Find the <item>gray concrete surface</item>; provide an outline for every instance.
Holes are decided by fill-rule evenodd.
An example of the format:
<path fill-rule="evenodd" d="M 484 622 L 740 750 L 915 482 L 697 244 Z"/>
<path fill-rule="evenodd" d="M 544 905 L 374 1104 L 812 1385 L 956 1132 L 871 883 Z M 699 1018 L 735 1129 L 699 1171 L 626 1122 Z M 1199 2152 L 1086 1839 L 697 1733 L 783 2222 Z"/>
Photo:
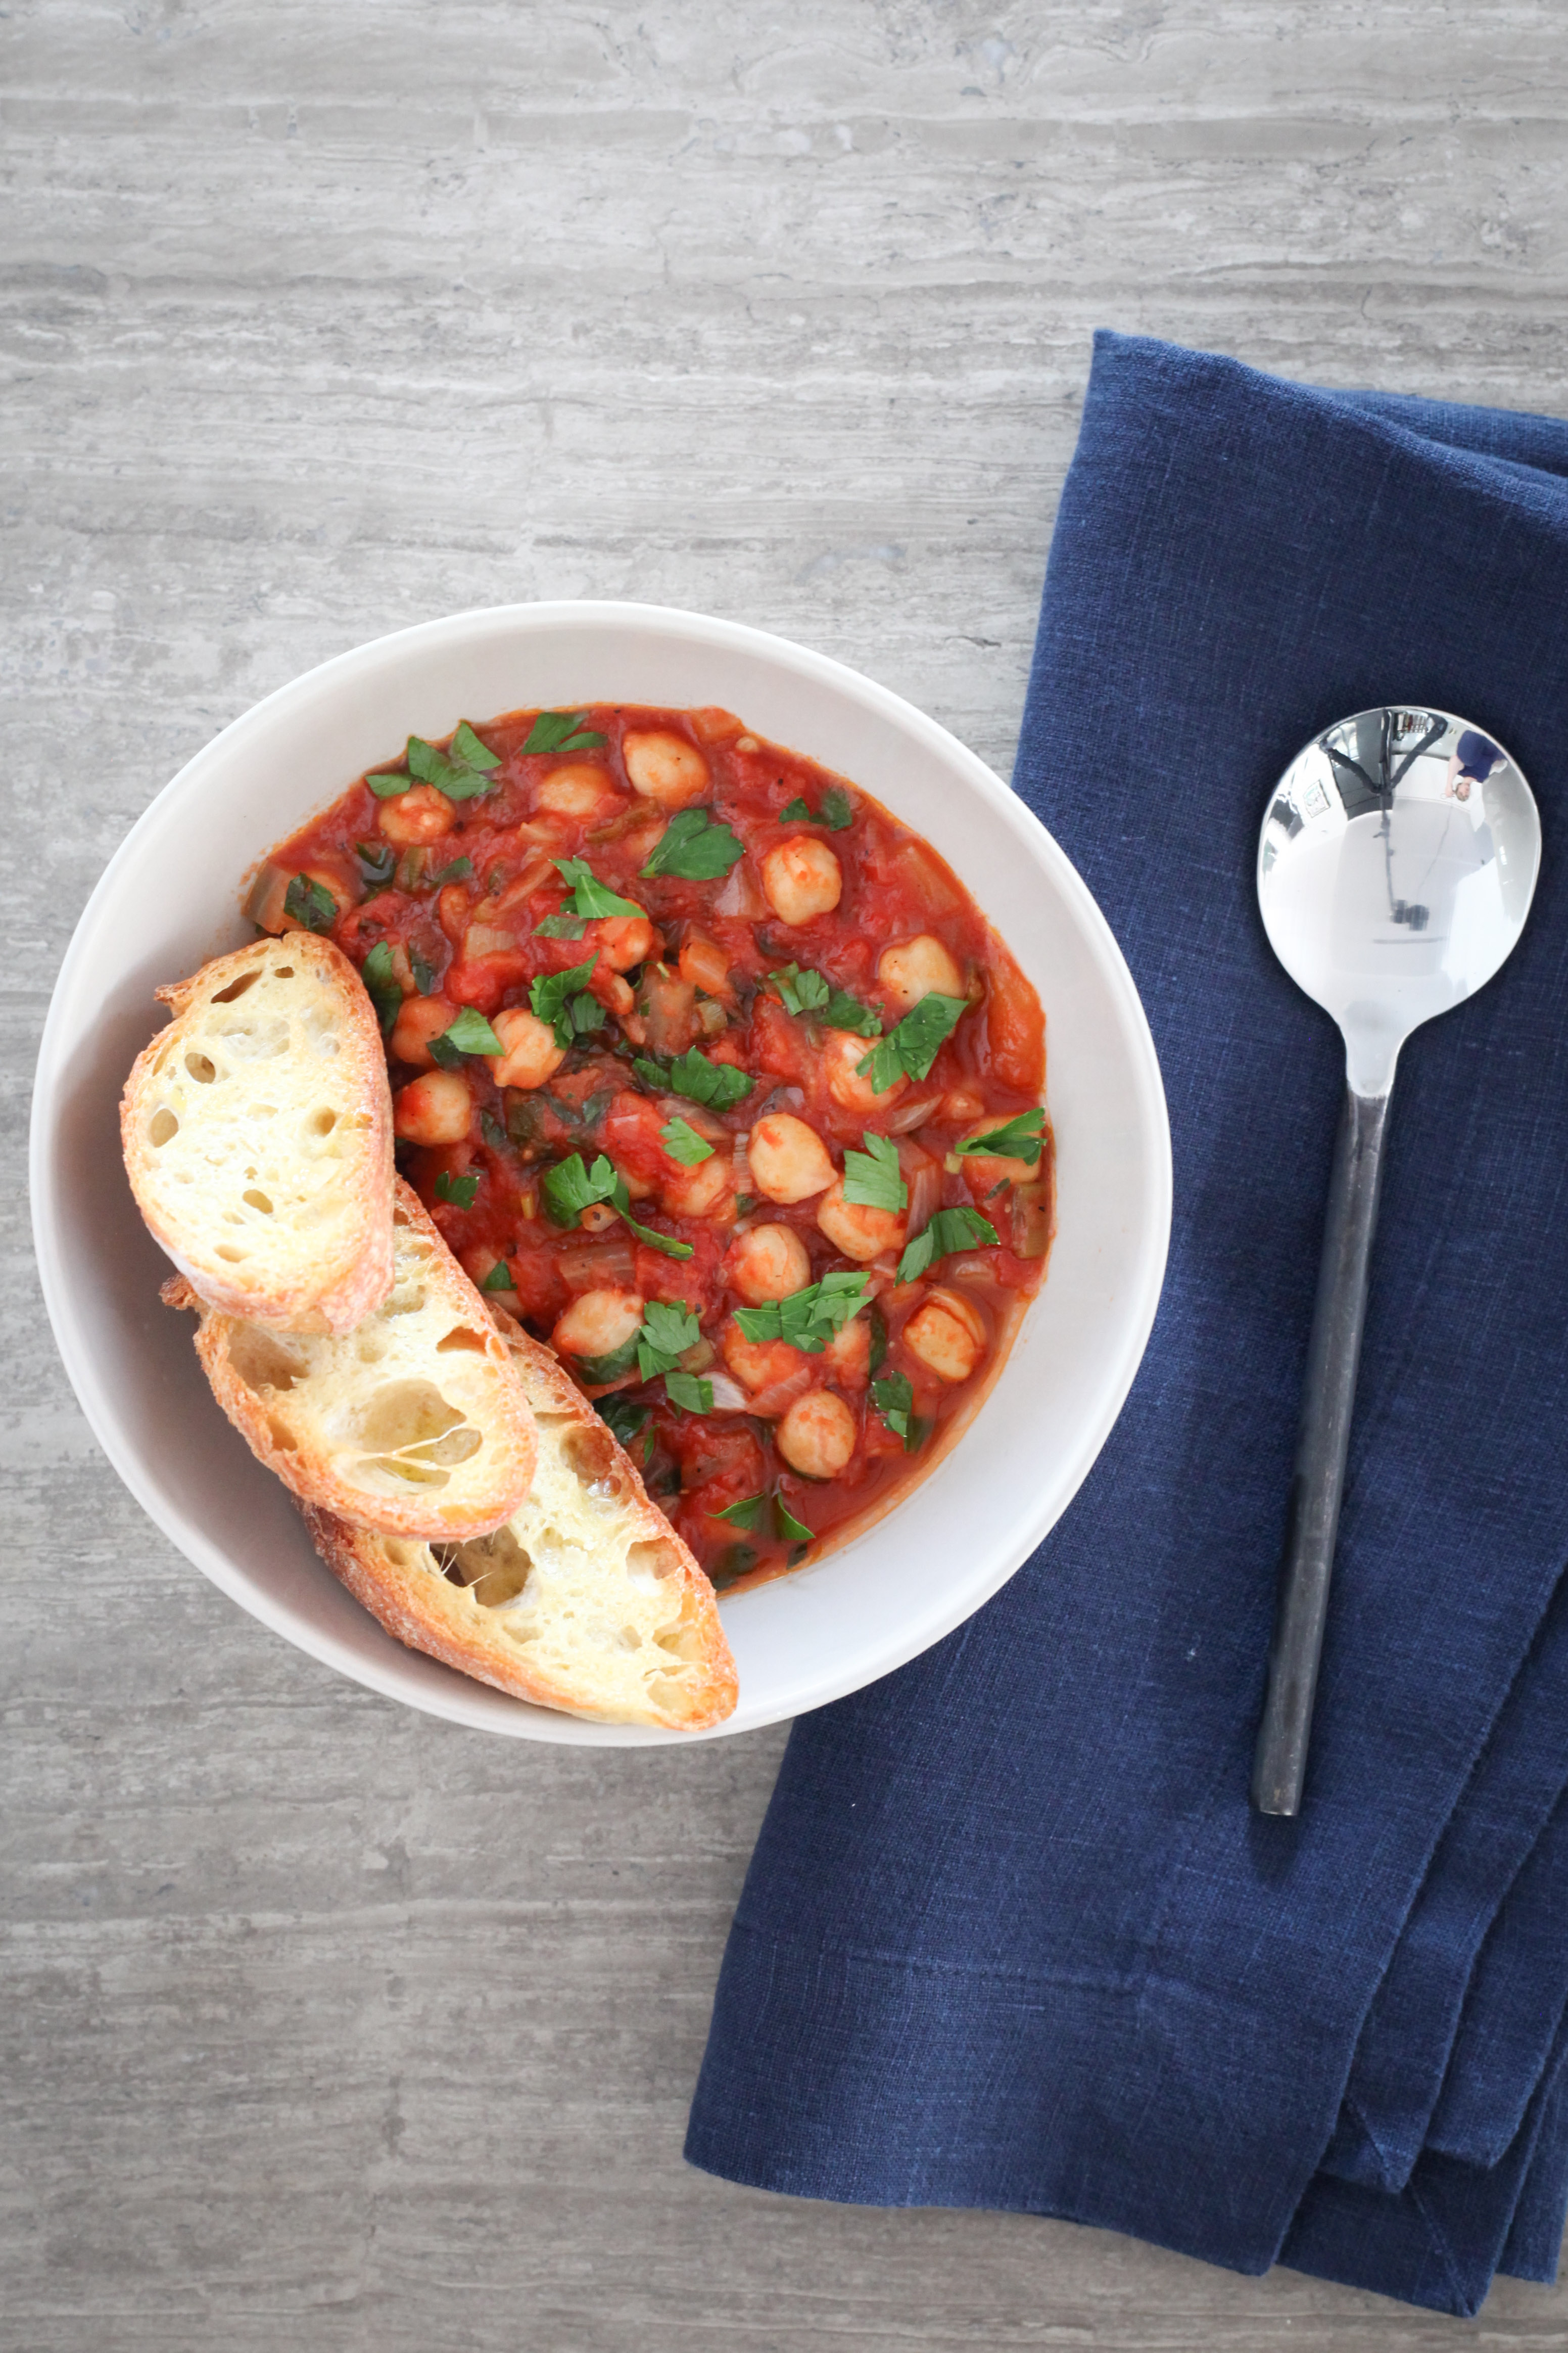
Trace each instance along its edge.
<path fill-rule="evenodd" d="M 9 2353 L 658 2353 L 721 2342 L 776 2353 L 858 2342 L 891 2353 L 1005 2347 L 1403 2348 L 1568 2342 L 1568 2292 L 1500 2286 L 1478 2331 L 1285 2274 L 1247 2283 L 1115 2238 L 1002 2216 L 835 2210 L 740 2192 L 685 2169 L 679 2142 L 722 1939 L 783 1734 L 647 1757 L 516 1748 L 401 1713 L 292 1652 L 220 1599 L 146 1523 L 96 1451 L 55 1357 L 30 1266 L 21 1158 L 29 1071 L 54 969 L 96 873 L 151 794 L 219 725 L 305 666 L 391 627 L 478 602 L 623 594 L 736 615 L 829 649 L 911 696 L 1007 768 L 1053 511 L 1097 322 L 1158 332 L 1300 376 L 1568 412 L 1568 22 L 1559 0 L 13 0 L 0 8 L 6 559 L 0 576 L 9 885 L 0 979 L 4 1039 L 4 1849 L 0 1926 L 0 2342 Z"/>

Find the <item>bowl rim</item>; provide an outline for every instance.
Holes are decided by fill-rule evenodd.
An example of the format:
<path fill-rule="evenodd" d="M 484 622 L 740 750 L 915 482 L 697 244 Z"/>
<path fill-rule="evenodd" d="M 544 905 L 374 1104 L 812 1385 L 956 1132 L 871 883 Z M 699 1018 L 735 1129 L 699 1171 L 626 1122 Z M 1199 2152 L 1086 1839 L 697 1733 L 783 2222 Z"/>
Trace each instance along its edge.
<path fill-rule="evenodd" d="M 154 795 L 113 852 L 81 911 L 54 981 L 37 1059 L 30 1117 L 28 1173 L 33 1238 L 45 1305 L 62 1363 L 98 1446 L 155 1526 L 226 1594 L 296 1648 L 379 1694 L 468 1728 L 576 1745 L 664 1746 L 758 1729 L 859 1690 L 921 1653 L 972 1616 L 1014 1575 L 1069 1506 L 1114 1426 L 1145 1353 L 1163 1289 L 1172 1219 L 1173 1176 L 1169 1120 L 1159 1063 L 1145 1012 L 1118 943 L 1089 887 L 1037 816 L 978 755 L 919 707 L 837 659 L 749 624 L 636 600 L 556 599 L 472 607 L 385 633 L 332 656 L 277 687 L 209 738 Z M 250 1581 L 196 1523 L 172 1513 L 144 1469 L 140 1451 L 121 1440 L 110 1383 L 100 1380 L 91 1341 L 79 1320 L 66 1276 L 64 1220 L 56 1217 L 47 1175 L 67 1066 L 58 1049 L 89 955 L 99 908 L 147 832 L 178 802 L 195 799 L 235 749 L 268 726 L 279 705 L 326 696 L 398 650 L 425 652 L 481 634 L 596 626 L 673 630 L 700 645 L 763 659 L 842 694 L 917 740 L 959 773 L 1023 840 L 1072 908 L 1128 1047 L 1136 1111 L 1149 1153 L 1149 1180 L 1130 1250 L 1131 1278 L 1114 1375 L 1102 1377 L 1101 1403 L 1037 1500 L 987 1536 L 992 1566 L 984 1577 L 955 1577 L 946 1605 L 910 1622 L 894 1619 L 884 1644 L 860 1653 L 849 1672 L 826 1675 L 816 1695 L 736 1715 L 700 1734 L 609 1725 L 529 1707 L 513 1723 L 477 1718 L 461 1688 L 408 1688 L 402 1679 L 403 1655 L 392 1637 L 368 1659 L 319 1627 L 302 1624 L 291 1606 Z"/>

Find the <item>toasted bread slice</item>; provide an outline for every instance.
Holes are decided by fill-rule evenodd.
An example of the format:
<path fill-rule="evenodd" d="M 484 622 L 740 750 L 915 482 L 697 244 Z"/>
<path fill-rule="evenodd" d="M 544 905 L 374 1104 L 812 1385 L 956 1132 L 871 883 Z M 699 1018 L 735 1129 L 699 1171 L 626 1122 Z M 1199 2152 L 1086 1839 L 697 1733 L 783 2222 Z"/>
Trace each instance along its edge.
<path fill-rule="evenodd" d="M 394 1179 L 394 1283 L 385 1302 L 347 1335 L 286 1334 L 213 1311 L 181 1277 L 163 1286 L 165 1303 L 202 1313 L 195 1345 L 219 1403 L 257 1454 L 301 1500 L 395 1535 L 459 1542 L 502 1526 L 530 1490 L 537 1451 L 533 1417 L 510 1355 L 485 1305 L 409 1186 Z"/>
<path fill-rule="evenodd" d="M 698 1731 L 725 1720 L 736 1704 L 736 1675 L 712 1589 L 689 1551 L 649 1500 L 633 1464 L 549 1350 L 498 1314 L 537 1420 L 541 1449 L 534 1487 L 505 1527 L 479 1541 L 438 1546 L 392 1538 L 316 1510 L 305 1514 L 319 1552 L 347 1588 L 397 1639 L 476 1678 L 535 1704 L 600 1720 Z"/>
<path fill-rule="evenodd" d="M 135 1060 L 121 1100 L 123 1157 L 137 1203 L 153 1236 L 203 1300 L 222 1313 L 281 1331 L 347 1333 L 384 1299 L 392 1284 L 393 1115 L 379 1023 L 353 965 L 332 943 L 299 930 L 215 959 L 189 980 L 157 990 L 175 1017 Z"/>

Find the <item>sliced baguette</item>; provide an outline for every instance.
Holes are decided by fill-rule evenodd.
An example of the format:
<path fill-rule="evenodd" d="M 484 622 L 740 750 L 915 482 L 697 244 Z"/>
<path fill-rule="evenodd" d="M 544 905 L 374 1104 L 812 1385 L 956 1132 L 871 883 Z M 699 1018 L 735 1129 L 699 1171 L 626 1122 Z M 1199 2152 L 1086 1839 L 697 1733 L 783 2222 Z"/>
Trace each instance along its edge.
<path fill-rule="evenodd" d="M 461 1542 L 503 1525 L 529 1491 L 537 1451 L 533 1416 L 505 1340 L 411 1187 L 393 1180 L 394 1285 L 383 1304 L 347 1335 L 287 1334 L 214 1311 L 182 1277 L 163 1286 L 166 1303 L 199 1311 L 195 1346 L 218 1402 L 258 1457 L 302 1501 L 399 1536 Z"/>
<path fill-rule="evenodd" d="M 392 1282 L 393 1115 L 379 1022 L 353 965 L 334 944 L 304 930 L 261 940 L 208 964 L 191 979 L 157 990 L 175 1017 L 136 1060 L 121 1098 L 121 1142 L 132 1191 L 151 1232 L 202 1299 L 223 1313 L 280 1331 L 346 1333 L 385 1298 Z"/>
<path fill-rule="evenodd" d="M 725 1720 L 736 1704 L 736 1676 L 712 1588 L 686 1546 L 649 1500 L 635 1467 L 549 1350 L 498 1314 L 539 1425 L 540 1454 L 534 1487 L 506 1526 L 485 1539 L 447 1547 L 400 1540 L 316 1510 L 304 1512 L 318 1550 L 342 1581 L 396 1639 L 505 1692 L 545 1706 L 599 1720 L 698 1731 Z"/>

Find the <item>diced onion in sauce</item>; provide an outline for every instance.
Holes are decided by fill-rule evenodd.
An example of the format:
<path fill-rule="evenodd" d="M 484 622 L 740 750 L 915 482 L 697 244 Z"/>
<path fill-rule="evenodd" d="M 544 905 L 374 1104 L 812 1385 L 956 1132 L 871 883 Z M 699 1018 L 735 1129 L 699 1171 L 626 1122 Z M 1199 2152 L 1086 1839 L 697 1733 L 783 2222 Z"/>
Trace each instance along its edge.
<path fill-rule="evenodd" d="M 634 1287 L 636 1268 L 632 1246 L 624 1227 L 617 1227 L 616 1231 L 595 1241 L 558 1251 L 557 1263 L 563 1281 L 574 1294 L 596 1287 Z"/>
<path fill-rule="evenodd" d="M 749 1393 L 727 1373 L 715 1371 L 707 1376 L 710 1383 L 714 1411 L 725 1413 L 745 1413 L 753 1410 L 753 1402 Z"/>

